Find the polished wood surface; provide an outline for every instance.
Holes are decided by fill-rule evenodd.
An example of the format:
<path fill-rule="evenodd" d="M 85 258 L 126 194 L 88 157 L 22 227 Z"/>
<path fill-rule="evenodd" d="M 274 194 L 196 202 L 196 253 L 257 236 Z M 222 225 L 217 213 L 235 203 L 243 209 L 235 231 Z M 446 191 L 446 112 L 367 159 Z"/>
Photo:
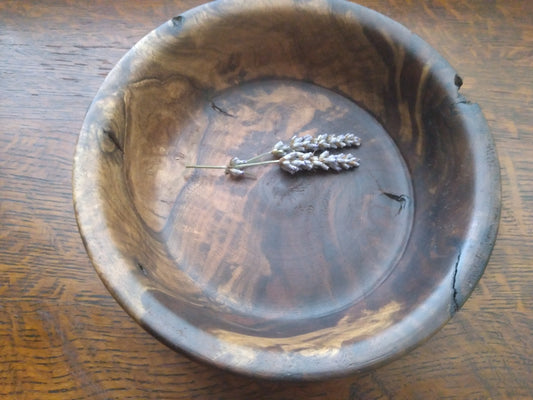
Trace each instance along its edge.
<path fill-rule="evenodd" d="M 499 167 L 487 125 L 478 107 L 457 92 L 463 81 L 449 64 L 417 36 L 390 19 L 361 6 L 338 0 L 314 0 L 298 6 L 293 0 L 217 1 L 172 19 L 147 36 L 118 63 L 99 90 L 83 124 L 74 160 L 73 191 L 76 217 L 90 256 L 107 287 L 133 318 L 171 346 L 226 369 L 255 377 L 289 380 L 325 379 L 370 369 L 413 348 L 434 333 L 460 308 L 483 272 L 495 240 L 500 210 Z M 361 159 L 361 167 L 344 172 L 304 171 L 292 175 L 270 165 L 253 169 L 254 179 L 231 179 L 219 169 L 189 169 L 191 163 L 225 165 L 233 156 L 248 159 L 295 135 L 318 135 L 324 132 L 356 132 L 363 146 L 341 150 Z M 239 164 L 232 169 L 250 172 Z"/>
<path fill-rule="evenodd" d="M 462 94 L 481 106 L 496 142 L 502 173 L 502 217 L 499 236 L 485 273 L 466 304 L 439 333 L 413 352 L 377 370 L 326 382 L 298 384 L 265 382 L 233 375 L 196 363 L 168 349 L 139 327 L 114 301 L 92 268 L 78 233 L 71 200 L 71 174 L 74 149 L 85 112 L 110 69 L 132 45 L 154 27 L 201 2 L 197 1 L 89 3 L 64 1 L 38 5 L 22 1 L 0 3 L 0 194 L 0 263 L 2 274 L 0 282 L 0 394 L 5 398 L 339 398 L 344 399 L 387 398 L 526 398 L 532 396 L 533 351 L 530 344 L 533 327 L 533 251 L 529 245 L 532 233 L 531 162 L 533 154 L 531 119 L 532 88 L 533 6 L 525 1 L 465 2 L 459 1 L 405 2 L 378 0 L 360 2 L 399 21 L 422 37 L 450 62 L 463 78 Z"/>

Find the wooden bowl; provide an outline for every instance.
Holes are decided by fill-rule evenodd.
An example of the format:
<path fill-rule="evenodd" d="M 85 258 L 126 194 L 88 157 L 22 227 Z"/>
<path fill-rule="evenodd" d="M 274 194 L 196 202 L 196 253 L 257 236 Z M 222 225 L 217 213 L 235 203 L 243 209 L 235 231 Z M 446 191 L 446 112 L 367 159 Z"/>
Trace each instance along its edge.
<path fill-rule="evenodd" d="M 499 219 L 500 196 L 499 169 L 492 139 L 479 107 L 458 94 L 462 79 L 427 43 L 397 23 L 373 11 L 345 1 L 215 1 L 171 19 L 138 42 L 111 71 L 89 109 L 77 144 L 73 180 L 75 209 L 81 234 L 93 264 L 109 291 L 136 321 L 168 346 L 219 367 L 244 374 L 275 379 L 317 379 L 370 369 L 406 352 L 431 336 L 462 306 L 482 274 L 494 243 Z M 249 169 L 256 179 L 232 179 L 220 170 L 185 169 L 187 164 L 226 164 L 231 157 L 247 158 L 270 150 L 276 142 L 297 135 L 355 133 L 363 140 L 360 149 L 345 149 L 362 160 L 359 168 L 338 173 L 310 172 L 290 175 L 273 164 Z"/>

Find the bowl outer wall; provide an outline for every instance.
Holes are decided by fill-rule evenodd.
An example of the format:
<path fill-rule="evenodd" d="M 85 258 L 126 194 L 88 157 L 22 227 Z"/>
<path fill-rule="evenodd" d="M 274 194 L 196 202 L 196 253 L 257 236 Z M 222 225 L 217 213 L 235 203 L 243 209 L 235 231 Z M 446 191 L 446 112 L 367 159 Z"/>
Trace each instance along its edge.
<path fill-rule="evenodd" d="M 74 162 L 73 179 L 74 206 L 80 232 L 89 255 L 100 277 L 111 293 L 129 314 L 156 337 L 173 348 L 218 367 L 245 374 L 274 379 L 313 379 L 337 376 L 374 367 L 401 355 L 423 342 L 440 329 L 465 302 L 483 273 L 496 238 L 500 208 L 500 191 L 499 168 L 494 144 L 485 120 L 478 106 L 467 101 L 458 94 L 456 86 L 450 86 L 449 77 L 456 74 L 451 67 L 445 71 L 436 71 L 435 79 L 442 79 L 442 86 L 448 88 L 450 97 L 457 99 L 456 107 L 471 116 L 464 120 L 465 130 L 478 133 L 471 137 L 475 171 L 475 200 L 474 209 L 478 216 L 473 218 L 467 235 L 471 238 L 460 251 L 455 265 L 430 296 L 404 319 L 376 335 L 343 347 L 341 352 L 336 349 L 329 349 L 306 356 L 294 353 L 263 351 L 221 341 L 215 336 L 192 325 L 162 305 L 157 299 L 147 292 L 142 280 L 130 272 L 130 260 L 122 255 L 109 238 L 100 235 L 101 230 L 92 228 L 96 225 L 106 226 L 107 222 L 99 209 L 97 179 L 94 166 L 98 163 L 98 151 L 89 148 L 89 137 L 92 127 L 86 125 L 91 116 L 102 112 L 96 104 L 104 89 L 100 90 L 90 108 L 79 138 Z M 356 15 L 360 24 L 368 23 L 370 30 L 377 20 L 384 29 L 390 29 L 392 35 L 399 30 L 418 46 L 424 48 L 430 58 L 442 58 L 431 47 L 397 23 L 382 15 L 360 6 L 342 1 L 309 1 L 309 6 L 319 9 L 333 7 L 337 10 L 346 10 Z M 118 89 L 128 78 L 120 76 L 126 59 L 133 56 L 136 48 L 147 40 L 153 40 L 160 30 L 175 24 L 174 18 L 151 33 L 130 50 L 111 72 L 101 88 L 113 85 Z M 195 18 L 203 15 L 205 4 L 181 15 L 184 22 L 182 29 L 193 29 Z M 255 9 L 257 2 L 224 1 L 231 12 L 247 12 Z M 268 3 L 288 7 L 294 2 L 278 0 Z M 201 349 L 194 343 L 203 343 Z"/>

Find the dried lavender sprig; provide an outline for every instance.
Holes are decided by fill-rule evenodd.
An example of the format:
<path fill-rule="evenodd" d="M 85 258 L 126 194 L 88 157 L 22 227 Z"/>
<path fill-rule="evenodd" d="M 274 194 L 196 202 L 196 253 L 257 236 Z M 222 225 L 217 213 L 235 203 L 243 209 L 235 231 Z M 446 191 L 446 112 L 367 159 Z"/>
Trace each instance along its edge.
<path fill-rule="evenodd" d="M 332 149 L 339 149 L 347 147 L 359 147 L 361 144 L 361 139 L 353 133 L 348 133 L 344 134 L 336 135 L 326 134 L 322 134 L 317 136 L 316 140 L 318 144 L 318 148 L 321 150 Z"/>
<path fill-rule="evenodd" d="M 318 150 L 339 149 L 347 147 L 359 147 L 361 144 L 361 139 L 354 134 L 350 133 L 337 135 L 327 134 L 321 134 L 316 137 L 309 135 L 301 136 L 303 137 L 293 136 L 287 144 L 281 141 L 275 144 L 270 153 L 276 157 L 282 157 L 287 154 L 294 151 L 301 152 L 314 152 Z"/>
<path fill-rule="evenodd" d="M 280 168 L 292 174 L 301 171 L 309 171 L 320 168 L 324 170 L 329 170 L 330 168 L 338 172 L 339 171 L 359 167 L 359 162 L 360 160 L 351 154 L 346 154 L 342 153 L 338 154 L 330 154 L 327 150 L 318 155 L 308 152 L 299 152 L 295 151 L 289 153 L 277 160 L 272 160 L 248 163 L 243 164 L 238 166 L 238 168 L 247 168 L 253 166 L 272 164 L 276 163 L 279 164 Z"/>
<path fill-rule="evenodd" d="M 338 172 L 344 170 L 359 167 L 359 159 L 349 153 L 331 154 L 327 150 L 318 155 L 308 152 L 303 152 L 293 151 L 278 159 L 256 162 L 250 162 L 238 159 L 237 157 L 232 158 L 229 163 L 225 166 L 197 165 L 187 165 L 186 168 L 200 168 L 225 169 L 225 173 L 233 177 L 239 178 L 245 175 L 244 169 L 254 166 L 264 165 L 277 163 L 282 169 L 292 174 L 301 171 L 310 171 L 314 169 L 319 169 L 327 170 L 332 169 Z"/>
<path fill-rule="evenodd" d="M 306 152 L 314 152 L 318 150 L 337 149 L 348 147 L 359 147 L 361 144 L 361 139 L 354 134 L 350 133 L 337 135 L 327 134 L 323 134 L 313 137 L 310 135 L 306 135 L 301 137 L 293 136 L 288 143 L 281 141 L 277 142 L 271 150 L 248 159 L 247 162 L 254 162 L 268 155 L 272 155 L 279 158 L 293 151 Z"/>
<path fill-rule="evenodd" d="M 279 159 L 280 168 L 292 174 L 301 171 L 308 171 L 320 168 L 324 170 L 329 170 L 330 168 L 338 172 L 339 171 L 359 167 L 359 162 L 360 160 L 351 154 L 331 154 L 326 150 L 317 156 L 307 152 L 291 152 Z"/>

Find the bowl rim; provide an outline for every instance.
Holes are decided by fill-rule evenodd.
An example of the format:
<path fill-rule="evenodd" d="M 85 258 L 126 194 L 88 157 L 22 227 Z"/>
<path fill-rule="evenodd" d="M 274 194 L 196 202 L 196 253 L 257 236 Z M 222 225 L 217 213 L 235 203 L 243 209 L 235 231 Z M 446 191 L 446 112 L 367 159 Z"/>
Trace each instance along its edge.
<path fill-rule="evenodd" d="M 136 47 L 141 43 L 177 21 L 188 21 L 208 7 L 209 3 L 194 8 L 168 21 L 147 35 L 125 54 L 109 74 L 96 95 L 88 111 L 79 136 L 73 163 L 73 200 L 76 219 L 85 248 L 99 276 L 111 294 L 130 316 L 154 336 L 170 347 L 203 362 L 227 370 L 256 377 L 283 380 L 310 380 L 336 377 L 373 368 L 399 357 L 426 341 L 434 334 L 453 316 L 469 297 L 484 271 L 495 243 L 499 223 L 501 203 L 500 170 L 494 142 L 485 119 L 478 105 L 469 102 L 457 93 L 461 83 L 457 81 L 450 87 L 448 80 L 449 76 L 459 76 L 440 54 L 420 38 L 398 23 L 387 17 L 368 8 L 341 0 L 320 0 L 309 7 L 322 7 L 330 4 L 341 5 L 356 15 L 359 23 L 371 20 L 381 22 L 384 30 L 392 26 L 405 34 L 433 58 L 443 59 L 448 67 L 446 71 L 433 71 L 446 89 L 451 98 L 456 98 L 458 110 L 467 110 L 475 117 L 463 122 L 468 126 L 468 131 L 477 132 L 472 149 L 475 161 L 476 191 L 475 201 L 479 206 L 481 197 L 486 201 L 483 207 L 484 219 L 476 219 L 469 228 L 468 235 L 482 239 L 466 244 L 459 255 L 456 264 L 428 298 L 404 319 L 381 332 L 378 336 L 352 344 L 346 349 L 343 357 L 331 357 L 326 361 L 316 356 L 305 371 L 300 370 L 297 363 L 291 364 L 291 354 L 261 352 L 261 363 L 249 349 L 236 343 L 222 343 L 210 333 L 202 331 L 163 306 L 154 296 L 146 292 L 141 282 L 133 275 L 126 273 L 127 261 L 112 244 L 112 240 L 101 236 L 101 230 L 93 228 L 87 221 L 94 219 L 101 224 L 107 223 L 95 203 L 90 204 L 85 198 L 97 187 L 92 170 L 98 163 L 98 152 L 91 152 L 88 148 L 89 123 L 90 115 L 100 112 L 96 103 L 113 76 L 117 75 L 125 59 L 133 55 Z M 231 0 L 220 0 L 229 7 L 234 6 L 244 13 L 254 11 L 257 3 Z M 382 346 L 382 351 L 373 353 L 371 358 L 365 358 L 364 345 L 377 347 Z M 274 0 L 275 5 L 289 6 L 295 2 L 288 0 Z M 200 341 L 205 343 L 203 350 L 193 344 Z M 215 359 L 209 356 L 215 351 L 222 356 Z M 151 306 L 158 308 L 158 313 L 150 313 Z M 414 332 L 418 334 L 411 336 L 398 332 Z M 101 257 L 102 248 L 108 256 Z M 142 295 L 144 305 L 138 302 Z M 450 296 L 453 305 L 450 310 Z M 115 261 L 110 266 L 109 259 Z"/>

